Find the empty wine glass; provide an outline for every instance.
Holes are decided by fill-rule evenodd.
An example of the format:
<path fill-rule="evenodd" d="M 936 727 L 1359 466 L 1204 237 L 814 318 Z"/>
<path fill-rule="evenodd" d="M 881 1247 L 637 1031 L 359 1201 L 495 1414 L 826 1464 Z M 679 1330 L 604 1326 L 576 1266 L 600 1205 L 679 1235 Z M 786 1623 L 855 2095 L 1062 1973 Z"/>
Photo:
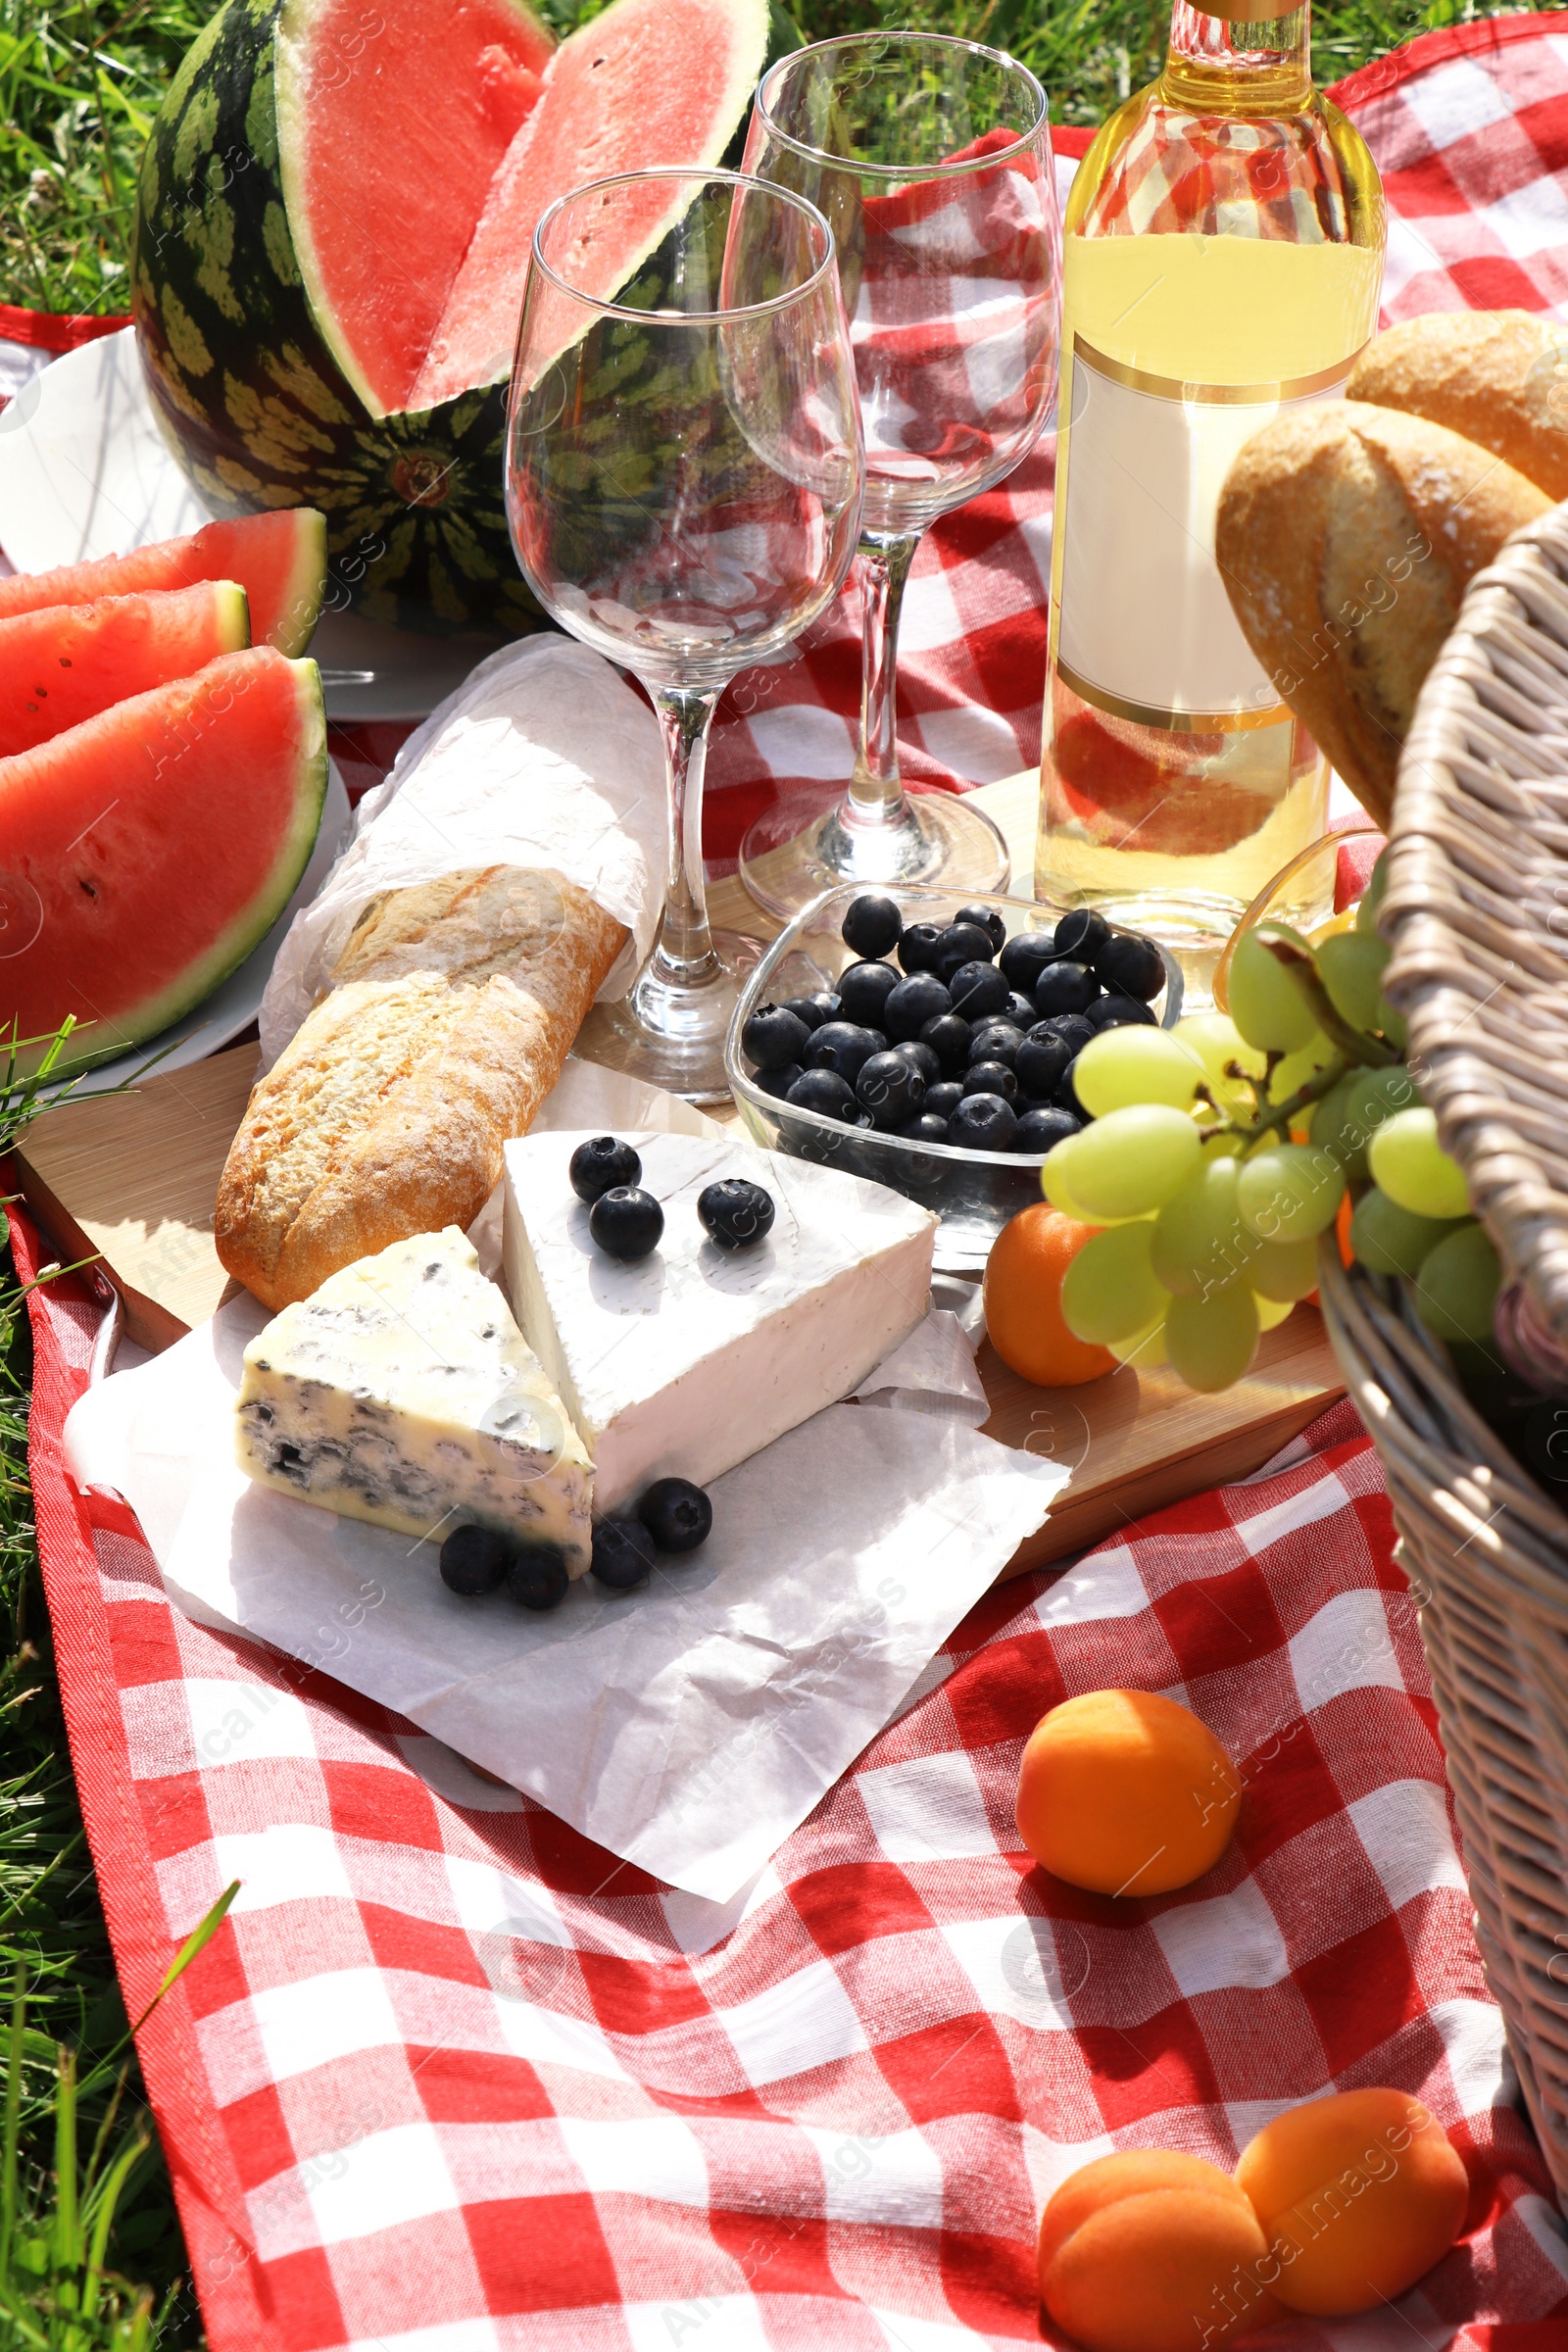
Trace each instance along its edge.
<path fill-rule="evenodd" d="M 640 172 L 591 183 L 552 205 L 536 228 L 510 394 L 506 493 L 513 541 L 521 568 L 545 609 L 576 637 L 636 672 L 656 705 L 669 782 L 665 901 L 656 947 L 625 1000 L 594 1008 L 578 1042 L 589 1057 L 698 1101 L 723 1098 L 722 1043 L 741 980 L 760 943 L 709 928 L 701 853 L 702 782 L 710 719 L 725 683 L 737 669 L 777 652 L 825 608 L 841 587 L 854 553 L 863 473 L 854 364 L 828 226 L 801 196 L 718 169 Z M 624 285 L 624 256 L 647 255 Z"/>
<path fill-rule="evenodd" d="M 764 906 L 789 914 L 833 884 L 941 883 L 960 893 L 1004 888 L 1009 859 L 1001 832 L 961 797 L 931 791 L 911 800 L 901 787 L 896 745 L 896 660 L 901 602 L 917 542 L 930 521 L 1003 480 L 1039 438 L 1054 394 L 1058 354 L 1060 236 L 1045 94 L 1032 73 L 1001 52 L 959 38 L 897 31 L 827 40 L 779 60 L 759 85 L 744 169 L 810 199 L 832 223 L 854 346 L 867 455 L 860 551 L 864 604 L 860 743 L 848 795 L 802 832 L 798 801 L 759 819 L 742 842 L 741 876 Z"/>

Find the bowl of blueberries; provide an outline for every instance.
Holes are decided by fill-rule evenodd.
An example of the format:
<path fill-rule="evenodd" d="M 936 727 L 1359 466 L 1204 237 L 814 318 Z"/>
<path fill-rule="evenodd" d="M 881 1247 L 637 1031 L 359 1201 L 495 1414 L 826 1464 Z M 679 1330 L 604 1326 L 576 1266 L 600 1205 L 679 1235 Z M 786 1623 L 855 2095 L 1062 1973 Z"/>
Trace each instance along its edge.
<path fill-rule="evenodd" d="M 927 1205 L 940 1219 L 934 1262 L 946 1272 L 979 1269 L 1004 1223 L 1040 1197 L 1040 1164 L 1054 1145 L 1088 1122 L 1071 1083 L 1076 1054 L 1101 1029 L 1137 1021 L 1172 1027 L 1181 1014 L 1183 984 L 1179 967 L 1157 943 L 1080 907 L 1060 916 L 1035 902 L 906 887 L 888 895 L 840 886 L 813 902 L 771 945 L 741 993 L 726 1044 L 726 1072 L 737 1106 L 755 1139 L 782 1154 L 841 1166 Z"/>

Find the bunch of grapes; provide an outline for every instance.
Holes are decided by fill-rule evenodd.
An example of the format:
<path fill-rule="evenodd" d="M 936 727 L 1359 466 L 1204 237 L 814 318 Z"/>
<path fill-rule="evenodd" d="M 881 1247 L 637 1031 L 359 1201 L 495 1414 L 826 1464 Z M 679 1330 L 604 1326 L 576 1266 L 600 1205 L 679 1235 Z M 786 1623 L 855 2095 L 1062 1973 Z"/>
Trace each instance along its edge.
<path fill-rule="evenodd" d="M 1488 1338 L 1499 1280 L 1495 1251 L 1470 1213 L 1463 1173 L 1438 1145 L 1433 1114 L 1421 1105 L 1403 1059 L 1404 1025 L 1381 990 L 1389 950 L 1373 928 L 1386 875 L 1381 858 L 1352 926 L 1310 945 L 1284 922 L 1265 922 L 1238 939 L 1229 970 L 1229 1008 L 1182 1019 L 1173 1030 L 1111 1028 L 1083 1049 L 1074 1081 L 1093 1122 L 1050 1152 L 1041 1178 L 1048 1200 L 1070 1217 L 1103 1229 L 1075 1255 L 1061 1288 L 1062 1316 L 1076 1336 L 1143 1368 L 1167 1362 L 1193 1390 L 1221 1391 L 1248 1372 L 1262 1334 L 1316 1288 L 1316 1244 L 1352 1199 L 1348 1247 L 1371 1270 L 1406 1276 L 1426 1325 L 1449 1343 Z"/>

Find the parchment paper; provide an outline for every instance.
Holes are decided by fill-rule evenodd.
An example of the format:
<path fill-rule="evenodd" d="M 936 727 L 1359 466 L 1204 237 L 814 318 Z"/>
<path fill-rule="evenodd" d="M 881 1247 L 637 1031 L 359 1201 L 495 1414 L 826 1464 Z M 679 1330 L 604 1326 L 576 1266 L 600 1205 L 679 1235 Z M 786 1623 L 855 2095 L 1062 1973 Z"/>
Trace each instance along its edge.
<path fill-rule="evenodd" d="M 464 867 L 507 863 L 555 869 L 585 890 L 633 933 L 599 994 L 609 1000 L 622 997 L 652 946 L 662 895 L 665 792 L 663 754 L 652 710 L 605 659 L 565 637 L 540 635 L 487 657 L 408 740 L 388 776 L 359 803 L 353 836 L 312 905 L 297 915 L 276 957 L 260 1015 L 264 1069 L 273 1062 L 318 999 L 363 906 L 381 890 L 424 882 Z"/>

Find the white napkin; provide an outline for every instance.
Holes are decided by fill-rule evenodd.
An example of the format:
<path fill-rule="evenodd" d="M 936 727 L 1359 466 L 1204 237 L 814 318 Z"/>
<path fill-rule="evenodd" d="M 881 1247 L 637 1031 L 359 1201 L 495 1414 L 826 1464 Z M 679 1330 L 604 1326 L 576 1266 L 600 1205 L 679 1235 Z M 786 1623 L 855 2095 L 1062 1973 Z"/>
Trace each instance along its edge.
<path fill-rule="evenodd" d="M 321 992 L 358 915 L 372 896 L 469 866 L 505 863 L 555 869 L 586 891 L 633 933 L 599 994 L 607 1000 L 622 997 L 652 946 L 662 897 L 665 793 L 663 753 L 653 712 L 608 661 L 568 638 L 539 635 L 492 655 L 409 737 L 388 776 L 358 807 L 354 834 L 314 902 L 296 917 L 276 957 L 260 1015 L 264 1069 L 275 1060 Z"/>

